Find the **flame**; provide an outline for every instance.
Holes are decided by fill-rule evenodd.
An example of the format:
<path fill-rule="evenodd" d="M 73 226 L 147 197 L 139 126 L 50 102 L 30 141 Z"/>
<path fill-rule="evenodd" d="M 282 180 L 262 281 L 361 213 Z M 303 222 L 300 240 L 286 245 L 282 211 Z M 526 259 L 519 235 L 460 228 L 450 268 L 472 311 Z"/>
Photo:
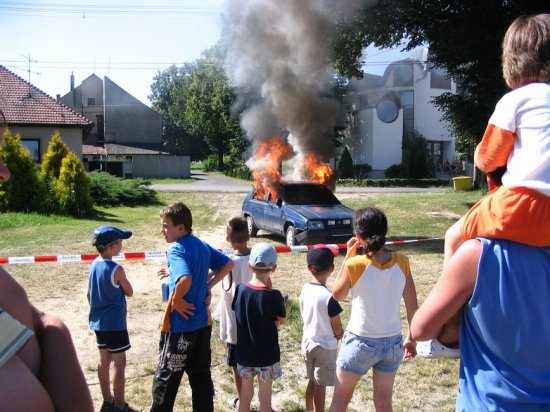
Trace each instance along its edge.
<path fill-rule="evenodd" d="M 293 152 L 292 146 L 285 142 L 276 136 L 265 140 L 259 140 L 255 156 L 247 163 L 252 171 L 258 195 L 265 198 L 267 192 L 271 192 L 272 198 L 279 197 L 281 180 L 280 167 L 282 161 L 292 156 Z"/>
<path fill-rule="evenodd" d="M 304 167 L 305 171 L 308 175 L 307 180 L 323 184 L 327 187 L 333 192 L 335 188 L 335 178 L 336 178 L 334 169 L 330 165 L 319 158 L 312 154 L 310 154 L 305 157 L 304 162 Z"/>
<path fill-rule="evenodd" d="M 246 163 L 252 172 L 254 178 L 257 198 L 265 198 L 268 192 L 272 193 L 270 198 L 275 199 L 280 196 L 281 184 L 282 180 L 280 168 L 283 160 L 287 160 L 294 155 L 294 150 L 290 144 L 276 136 L 268 139 L 259 139 L 257 143 L 255 155 Z M 300 167 L 299 176 L 294 176 L 300 180 L 319 183 L 324 185 L 334 192 L 336 176 L 334 169 L 325 161 L 314 154 L 309 154 L 303 157 Z"/>

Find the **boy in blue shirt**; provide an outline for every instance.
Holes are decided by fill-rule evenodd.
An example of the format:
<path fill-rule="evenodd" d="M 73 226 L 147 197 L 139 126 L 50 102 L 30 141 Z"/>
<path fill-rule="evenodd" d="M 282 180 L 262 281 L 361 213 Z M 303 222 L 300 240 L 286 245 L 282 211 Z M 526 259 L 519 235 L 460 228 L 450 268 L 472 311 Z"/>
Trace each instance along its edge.
<path fill-rule="evenodd" d="M 161 270 L 158 275 L 169 277 L 169 298 L 161 325 L 160 350 L 160 358 L 153 381 L 153 402 L 150 411 L 172 411 L 177 393 L 183 373 L 187 373 L 192 392 L 193 411 L 205 412 L 213 411 L 213 402 L 214 390 L 210 372 L 211 360 L 210 338 L 212 329 L 208 306 L 206 301 L 210 294 L 208 283 L 209 279 L 213 286 L 233 269 L 233 263 L 227 256 L 209 245 L 192 234 L 192 214 L 187 206 L 180 202 L 164 207 L 160 212 L 161 231 L 167 243 L 172 243 L 167 252 L 167 270 Z"/>
<path fill-rule="evenodd" d="M 111 259 L 120 254 L 122 247 L 122 240 L 130 238 L 133 232 L 124 231 L 112 226 L 100 226 L 94 230 L 92 243 L 97 249 L 100 255 L 95 259 L 90 268 L 87 295 L 90 306 L 89 321 L 89 327 L 95 332 L 100 358 L 98 366 L 98 375 L 101 391 L 104 400 L 100 412 L 123 411 L 134 411 L 125 401 L 125 383 L 126 351 L 131 347 L 128 334 L 126 321 L 127 309 L 125 297 L 133 296 L 133 289 L 122 267 Z M 113 392 L 110 391 L 110 363 L 114 364 L 113 377 Z"/>

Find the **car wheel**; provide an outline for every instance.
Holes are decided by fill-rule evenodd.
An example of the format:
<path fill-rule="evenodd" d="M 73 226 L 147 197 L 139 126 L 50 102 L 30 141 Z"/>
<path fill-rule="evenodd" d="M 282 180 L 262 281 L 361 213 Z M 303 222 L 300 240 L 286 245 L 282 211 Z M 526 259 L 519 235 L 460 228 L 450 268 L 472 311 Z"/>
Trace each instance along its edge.
<path fill-rule="evenodd" d="M 291 225 L 287 227 L 286 232 L 286 245 L 289 246 L 295 246 L 296 244 L 296 239 L 295 237 L 296 231 L 294 226 Z"/>
<path fill-rule="evenodd" d="M 258 229 L 255 225 L 254 221 L 252 217 L 253 216 L 247 216 L 246 218 L 248 229 L 249 234 L 251 237 L 255 237 L 257 235 Z"/>

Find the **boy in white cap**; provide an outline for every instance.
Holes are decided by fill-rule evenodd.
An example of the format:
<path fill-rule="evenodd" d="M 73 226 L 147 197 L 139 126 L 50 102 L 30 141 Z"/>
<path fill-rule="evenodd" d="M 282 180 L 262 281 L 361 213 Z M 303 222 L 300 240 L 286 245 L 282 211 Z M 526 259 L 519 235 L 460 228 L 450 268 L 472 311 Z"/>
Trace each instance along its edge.
<path fill-rule="evenodd" d="M 280 291 L 271 288 L 269 284 L 270 275 L 274 272 L 277 266 L 277 253 L 272 245 L 265 243 L 254 244 L 250 253 L 249 264 L 253 273 L 252 279 L 248 282 L 237 285 L 232 307 L 235 312 L 237 327 L 237 344 L 236 351 L 237 369 L 242 381 L 239 403 L 239 412 L 249 412 L 254 390 L 254 377 L 258 375 L 260 411 L 272 411 L 271 404 L 272 382 L 282 375 L 280 364 L 280 352 L 277 327 L 286 321 L 286 313 L 284 300 Z"/>
<path fill-rule="evenodd" d="M 302 350 L 306 366 L 308 381 L 305 397 L 306 403 L 306 411 L 324 412 L 325 405 L 326 386 L 334 386 L 336 375 L 336 365 L 338 341 L 343 335 L 342 323 L 339 315 L 343 310 L 339 303 L 333 298 L 331 290 L 326 287 L 326 281 L 334 270 L 334 258 L 339 252 L 337 246 L 316 245 L 307 253 L 307 266 L 314 279 L 304 284 L 299 298 L 300 310 L 303 321 Z"/>
<path fill-rule="evenodd" d="M 127 329 L 126 317 L 127 313 L 126 296 L 131 297 L 133 293 L 133 289 L 122 267 L 111 259 L 120 254 L 122 247 L 122 240 L 130 238 L 133 232 L 124 231 L 112 226 L 100 226 L 94 230 L 92 243 L 97 249 L 100 255 L 94 260 L 89 271 L 89 277 L 87 297 L 90 305 L 89 326 L 95 333 L 99 353 L 98 376 L 101 390 L 104 401 L 101 407 L 100 412 L 123 411 L 134 411 L 125 401 L 125 375 L 126 357 L 125 352 L 131 347 Z M 110 387 L 110 363 L 114 364 L 113 377 L 113 393 Z"/>

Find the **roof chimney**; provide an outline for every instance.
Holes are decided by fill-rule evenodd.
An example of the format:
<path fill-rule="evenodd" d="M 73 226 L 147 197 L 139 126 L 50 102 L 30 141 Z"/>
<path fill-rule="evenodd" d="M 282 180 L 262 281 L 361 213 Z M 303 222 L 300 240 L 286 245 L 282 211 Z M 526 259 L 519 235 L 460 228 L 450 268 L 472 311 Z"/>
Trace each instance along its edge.
<path fill-rule="evenodd" d="M 75 80 L 73 72 L 71 72 L 70 81 L 70 91 L 73 91 L 74 89 L 74 80 Z"/>

